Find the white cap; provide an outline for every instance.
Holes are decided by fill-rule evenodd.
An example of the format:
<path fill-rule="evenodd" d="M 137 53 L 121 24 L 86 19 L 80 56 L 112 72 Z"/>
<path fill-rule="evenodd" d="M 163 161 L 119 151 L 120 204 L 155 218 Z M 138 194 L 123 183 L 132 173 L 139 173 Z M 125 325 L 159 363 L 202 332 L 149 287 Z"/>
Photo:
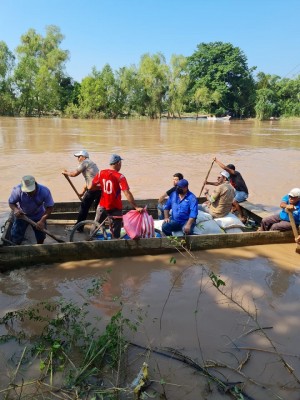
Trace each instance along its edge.
<path fill-rule="evenodd" d="M 75 157 L 83 156 L 84 157 L 89 158 L 89 154 L 86 150 L 82 150 L 74 154 Z"/>
<path fill-rule="evenodd" d="M 223 170 L 219 173 L 222 175 L 225 177 L 226 177 L 227 181 L 230 177 L 230 174 L 225 170 Z"/>
<path fill-rule="evenodd" d="M 289 196 L 294 197 L 300 197 L 300 188 L 293 188 L 288 194 Z"/>
<path fill-rule="evenodd" d="M 26 175 L 28 176 L 23 176 L 21 183 L 21 190 L 24 192 L 32 192 L 34 191 L 36 187 L 35 184 L 36 182 L 34 177 L 30 175 Z"/>

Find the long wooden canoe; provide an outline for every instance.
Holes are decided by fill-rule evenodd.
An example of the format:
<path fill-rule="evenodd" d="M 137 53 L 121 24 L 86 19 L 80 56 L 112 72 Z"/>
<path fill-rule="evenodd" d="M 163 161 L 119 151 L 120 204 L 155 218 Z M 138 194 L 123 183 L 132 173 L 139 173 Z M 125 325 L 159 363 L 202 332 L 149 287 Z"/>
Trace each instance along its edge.
<path fill-rule="evenodd" d="M 48 223 L 47 230 L 66 242 L 59 243 L 48 236 L 42 246 L 28 242 L 18 246 L 10 244 L 9 235 L 12 224 L 12 216 L 8 218 L 2 230 L 0 249 L 0 271 L 4 272 L 16 268 L 61 262 L 129 256 L 154 255 L 177 251 L 169 238 L 161 237 L 133 240 L 100 240 L 84 242 L 69 242 L 69 234 L 66 230 L 66 225 L 72 225 L 76 220 L 80 202 L 55 203 L 55 209 Z M 193 251 L 221 248 L 294 242 L 292 232 L 258 232 L 249 230 L 241 233 L 213 234 L 191 235 L 185 237 L 187 248 Z M 245 214 L 259 225 L 262 218 L 270 213 L 262 207 L 245 201 L 241 205 Z M 138 206 L 146 206 L 149 213 L 157 219 L 157 200 L 137 200 Z M 124 213 L 131 209 L 127 201 L 123 201 Z M 94 219 L 94 212 L 90 212 L 89 219 Z"/>

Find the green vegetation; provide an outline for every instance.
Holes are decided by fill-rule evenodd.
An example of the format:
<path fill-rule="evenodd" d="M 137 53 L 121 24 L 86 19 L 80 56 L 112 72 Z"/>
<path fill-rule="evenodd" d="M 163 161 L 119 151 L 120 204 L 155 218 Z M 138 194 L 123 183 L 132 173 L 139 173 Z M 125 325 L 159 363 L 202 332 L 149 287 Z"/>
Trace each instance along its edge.
<path fill-rule="evenodd" d="M 273 117 L 300 117 L 300 75 L 294 79 L 281 78 L 260 72 L 254 77 L 255 67 L 248 67 L 246 55 L 238 48 L 229 43 L 218 42 L 200 43 L 192 55 L 185 57 L 181 55 L 173 55 L 168 65 L 162 53 L 142 55 L 138 66 L 123 67 L 114 72 L 108 63 L 100 72 L 94 67 L 89 75 L 82 79 L 81 83 L 74 81 L 65 71 L 65 66 L 70 54 L 60 47 L 64 37 L 57 26 L 48 26 L 44 37 L 31 28 L 21 38 L 21 42 L 14 54 L 7 46 L 5 42 L 0 41 L 0 115 L 15 116 L 65 116 L 75 118 L 134 118 L 138 117 L 159 118 L 163 116 L 181 118 L 184 112 L 195 115 L 204 114 L 214 114 L 218 116 L 229 114 L 237 118 L 255 117 L 261 120 Z"/>
<path fill-rule="evenodd" d="M 0 320 L 0 325 L 6 333 L 0 336 L 0 345 L 13 341 L 19 345 L 19 351 L 13 356 L 14 360 L 6 372 L 9 379 L 6 387 L 0 388 L 0 397 L 7 400 L 19 398 L 38 399 L 58 398 L 62 399 L 97 398 L 116 398 L 117 393 L 121 391 L 131 391 L 127 388 L 118 388 L 122 364 L 124 360 L 128 345 L 124 334 L 124 330 L 136 332 L 139 322 L 132 323 L 129 319 L 124 317 L 122 311 L 122 304 L 102 333 L 97 327 L 97 323 L 89 321 L 89 300 L 80 305 L 62 298 L 56 302 L 44 301 L 25 309 L 9 312 Z M 102 278 L 92 281 L 93 287 L 88 290 L 88 295 L 96 295 L 100 293 L 103 285 L 107 279 L 107 275 Z M 28 327 L 35 325 L 35 334 L 31 333 Z M 29 372 L 30 379 L 25 378 L 25 371 Z M 12 364 L 15 364 L 12 371 Z"/>

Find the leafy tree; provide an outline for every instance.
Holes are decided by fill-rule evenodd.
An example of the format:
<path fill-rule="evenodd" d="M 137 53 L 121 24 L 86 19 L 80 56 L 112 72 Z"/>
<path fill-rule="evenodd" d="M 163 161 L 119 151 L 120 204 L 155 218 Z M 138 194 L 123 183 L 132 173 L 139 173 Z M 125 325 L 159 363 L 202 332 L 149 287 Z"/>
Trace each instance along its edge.
<path fill-rule="evenodd" d="M 29 29 L 29 31 L 21 37 L 21 43 L 16 50 L 18 56 L 19 62 L 16 68 L 14 76 L 18 92 L 18 97 L 19 111 L 23 111 L 26 115 L 31 115 L 37 113 L 39 115 L 44 112 L 51 111 L 60 107 L 60 81 L 64 74 L 64 64 L 68 57 L 68 52 L 59 48 L 64 37 L 61 33 L 59 28 L 55 26 L 48 26 L 46 29 L 46 36 L 44 37 L 36 33 L 35 29 Z"/>
<path fill-rule="evenodd" d="M 79 107 L 84 117 L 102 116 L 115 118 L 119 113 L 120 108 L 122 108 L 118 102 L 119 98 L 118 99 L 119 94 L 118 85 L 111 67 L 108 64 L 103 67 L 102 71 L 97 71 L 95 67 L 92 69 L 92 73 L 87 77 L 82 80 L 80 92 Z"/>
<path fill-rule="evenodd" d="M 212 92 L 206 87 L 200 87 L 195 91 L 194 96 L 194 101 L 197 107 L 197 118 L 198 116 L 199 106 L 205 112 L 210 113 L 208 114 L 212 113 L 212 112 L 211 108 L 212 104 L 218 105 L 221 99 L 221 94 L 217 91 Z"/>
<path fill-rule="evenodd" d="M 63 112 L 69 103 L 70 104 L 78 104 L 79 99 L 80 88 L 80 84 L 72 79 L 71 77 L 67 76 L 61 78 L 59 83 L 60 89 L 59 93 L 60 103 L 60 111 Z"/>
<path fill-rule="evenodd" d="M 146 94 L 144 98 L 144 102 L 146 109 L 147 114 L 152 118 L 160 117 L 164 109 L 164 102 L 168 87 L 168 82 L 169 70 L 164 57 L 161 53 L 157 53 L 153 55 L 146 54 L 141 57 L 141 59 L 138 71 L 138 75 L 140 82 L 144 88 Z"/>
<path fill-rule="evenodd" d="M 181 118 L 181 113 L 184 111 L 185 105 L 187 102 L 187 91 L 189 83 L 189 76 L 187 72 L 187 58 L 181 55 L 172 55 L 170 63 L 169 75 L 168 92 L 168 110 L 173 116 L 176 112 Z"/>
<path fill-rule="evenodd" d="M 146 104 L 148 97 L 145 89 L 142 84 L 141 80 L 139 78 L 138 71 L 135 65 L 134 66 L 126 67 L 120 68 L 117 74 L 117 78 L 119 82 L 120 90 L 122 91 L 123 99 L 123 114 L 129 116 L 135 114 L 142 115 L 146 115 Z"/>
<path fill-rule="evenodd" d="M 264 89 L 259 89 L 257 92 L 257 97 L 255 107 L 256 114 L 256 118 L 260 120 L 268 119 L 272 116 L 274 115 L 274 111 L 276 107 L 276 104 L 274 100 L 274 93 L 271 89 L 263 88 Z"/>
<path fill-rule="evenodd" d="M 15 58 L 13 54 L 9 49 L 5 42 L 0 41 L 0 115 L 9 115 L 13 114 L 14 108 L 14 104 L 15 100 L 12 87 L 13 82 L 12 81 L 11 74 L 14 66 Z"/>
<path fill-rule="evenodd" d="M 278 107 L 280 115 L 289 116 L 295 116 L 300 117 L 300 75 L 295 79 L 283 79 L 279 81 L 276 87 L 276 90 L 278 98 Z"/>
<path fill-rule="evenodd" d="M 229 43 L 217 42 L 210 43 L 202 43 L 197 46 L 197 50 L 188 58 L 188 64 L 190 76 L 190 91 L 193 96 L 197 89 L 205 87 L 212 92 L 218 92 L 221 96 L 220 103 L 224 109 L 235 113 L 237 116 L 248 115 L 252 113 L 255 90 L 254 80 L 252 76 L 253 68 L 249 69 L 247 63 L 246 55 L 238 48 Z M 217 104 L 212 104 L 212 109 L 217 109 Z"/>

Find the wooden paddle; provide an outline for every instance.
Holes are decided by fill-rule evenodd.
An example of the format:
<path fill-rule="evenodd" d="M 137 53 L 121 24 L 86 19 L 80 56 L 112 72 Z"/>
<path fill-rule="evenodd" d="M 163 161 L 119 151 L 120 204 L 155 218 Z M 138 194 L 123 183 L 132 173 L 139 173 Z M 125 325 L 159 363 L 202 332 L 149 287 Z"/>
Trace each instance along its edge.
<path fill-rule="evenodd" d="M 299 234 L 294 218 L 293 214 L 291 210 L 285 210 L 288 212 L 290 221 L 292 228 L 295 239 L 299 236 Z M 295 251 L 298 253 L 300 253 L 300 246 L 297 242 L 297 246 Z"/>
<path fill-rule="evenodd" d="M 40 230 L 55 240 L 60 243 L 65 243 L 65 241 L 59 238 L 50 232 L 46 229 L 38 229 Z M 37 223 L 32 220 L 25 215 L 22 215 L 22 216 L 18 218 L 20 218 L 24 220 L 30 224 L 34 227 L 37 228 Z"/>
<path fill-rule="evenodd" d="M 202 187 L 200 192 L 199 197 L 201 197 L 201 195 L 207 180 L 213 166 L 214 162 L 214 160 L 213 160 L 206 176 Z"/>
<path fill-rule="evenodd" d="M 77 190 L 71 181 L 69 177 L 70 176 L 68 176 L 64 174 L 63 174 L 68 181 L 71 186 L 75 192 L 81 202 L 82 200 L 82 199 Z"/>

